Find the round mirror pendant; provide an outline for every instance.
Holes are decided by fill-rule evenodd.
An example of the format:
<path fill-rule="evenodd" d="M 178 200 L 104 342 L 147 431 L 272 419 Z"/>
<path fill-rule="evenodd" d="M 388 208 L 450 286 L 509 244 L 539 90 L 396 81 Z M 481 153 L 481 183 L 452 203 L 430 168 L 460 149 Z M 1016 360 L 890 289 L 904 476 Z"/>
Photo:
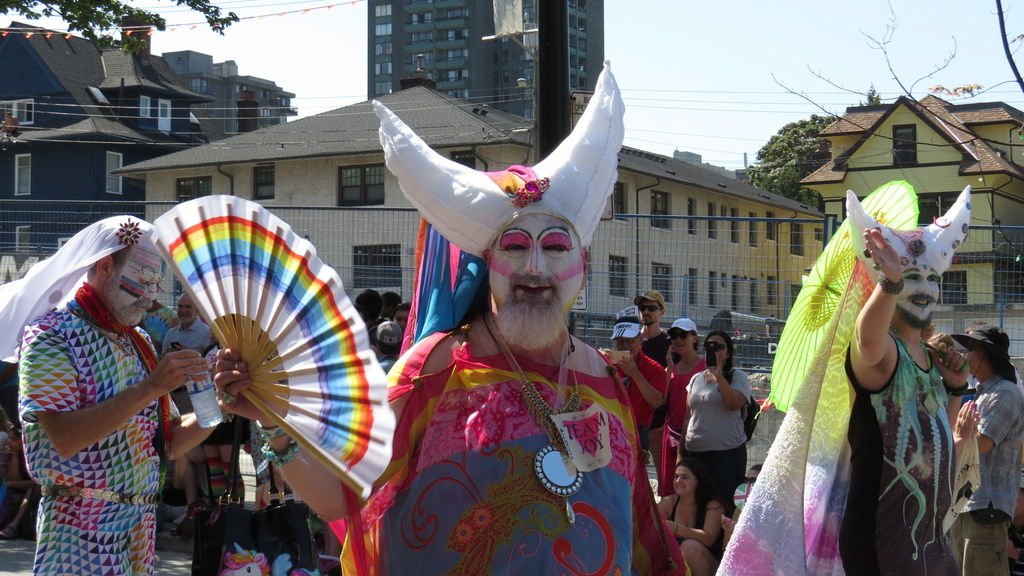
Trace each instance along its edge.
<path fill-rule="evenodd" d="M 583 484 L 583 473 L 576 469 L 571 474 L 566 465 L 561 452 L 552 445 L 547 445 L 536 453 L 534 463 L 534 471 L 540 482 L 547 490 L 556 495 L 566 497 L 575 494 Z"/>

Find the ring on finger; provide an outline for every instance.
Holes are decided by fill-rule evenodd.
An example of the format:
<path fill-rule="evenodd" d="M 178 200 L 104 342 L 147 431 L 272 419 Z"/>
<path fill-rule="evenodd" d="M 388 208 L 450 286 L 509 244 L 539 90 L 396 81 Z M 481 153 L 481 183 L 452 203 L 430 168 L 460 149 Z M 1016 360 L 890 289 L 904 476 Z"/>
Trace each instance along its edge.
<path fill-rule="evenodd" d="M 233 395 L 225 391 L 221 391 L 219 394 L 222 402 L 226 405 L 230 405 L 236 402 L 237 398 Z"/>

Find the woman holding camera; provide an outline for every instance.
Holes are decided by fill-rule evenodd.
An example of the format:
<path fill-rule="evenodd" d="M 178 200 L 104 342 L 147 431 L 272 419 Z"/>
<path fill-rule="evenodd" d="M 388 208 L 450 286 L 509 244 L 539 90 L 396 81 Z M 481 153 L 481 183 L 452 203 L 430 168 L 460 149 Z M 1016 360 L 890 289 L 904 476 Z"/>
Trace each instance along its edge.
<path fill-rule="evenodd" d="M 726 497 L 732 494 L 738 485 L 743 482 L 746 468 L 746 434 L 744 430 L 742 409 L 747 405 L 751 390 L 747 375 L 744 371 L 733 368 L 734 344 L 729 335 L 722 331 L 712 331 L 705 337 L 705 353 L 706 369 L 693 377 L 687 387 L 690 416 L 686 434 L 686 457 L 701 461 L 710 471 L 715 484 Z"/>

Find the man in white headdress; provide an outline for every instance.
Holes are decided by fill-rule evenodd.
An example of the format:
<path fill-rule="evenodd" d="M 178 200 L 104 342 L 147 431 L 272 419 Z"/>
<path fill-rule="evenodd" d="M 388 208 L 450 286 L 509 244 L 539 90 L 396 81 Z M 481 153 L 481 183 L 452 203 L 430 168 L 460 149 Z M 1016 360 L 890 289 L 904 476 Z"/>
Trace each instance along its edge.
<path fill-rule="evenodd" d="M 890 574 L 897 575 L 960 574 L 941 523 L 951 505 L 955 458 L 952 423 L 957 419 L 961 397 L 967 390 L 966 358 L 955 350 L 935 351 L 926 348 L 921 332 L 930 325 L 939 294 L 941 277 L 967 233 L 970 214 L 970 189 L 965 189 L 948 213 L 927 227 L 903 232 L 880 225 L 864 211 L 853 192 L 848 194 L 847 205 L 852 227 L 856 255 L 878 271 L 877 284 L 859 315 L 847 359 L 847 370 L 855 393 L 848 434 L 852 455 L 850 484 L 838 543 L 845 573 L 852 575 Z"/>
<path fill-rule="evenodd" d="M 455 331 L 428 336 L 408 351 L 391 370 L 391 397 L 398 421 L 391 462 L 362 513 L 372 574 L 493 574 L 620 573 L 665 574 L 686 572 L 677 547 L 664 533 L 653 506 L 627 392 L 612 376 L 607 361 L 594 349 L 567 333 L 566 315 L 586 280 L 587 250 L 617 176 L 617 156 L 623 137 L 623 104 L 610 71 L 606 68 L 580 124 L 558 149 L 532 169 L 519 166 L 492 175 L 478 172 L 439 156 L 384 106 L 375 103 L 388 168 L 397 176 L 403 192 L 429 222 L 463 251 L 483 258 L 489 266 L 489 304 Z M 344 518 L 347 508 L 338 486 L 323 482 L 324 470 L 278 430 L 264 430 L 267 454 L 282 461 L 290 485 L 326 519 Z M 217 385 L 234 395 L 251 384 L 235 365 L 238 357 L 225 352 L 218 366 Z M 344 557 L 353 571 L 360 542 L 349 539 Z M 271 422 L 240 399 L 235 410 L 267 423 Z"/>
<path fill-rule="evenodd" d="M 149 309 L 163 274 L 163 262 L 150 239 L 151 229 L 148 223 L 125 215 L 99 221 L 75 235 L 53 256 L 35 265 L 23 279 L 0 287 L 0 325 L 7 327 L 0 336 L 0 355 L 6 360 L 20 360 L 19 414 L 24 423 L 24 440 L 29 473 L 42 486 L 34 574 L 151 574 L 153 570 L 156 506 L 162 478 L 162 461 L 182 454 L 202 440 L 209 431 L 199 428 L 191 415 L 178 419 L 166 397 L 169 391 L 185 383 L 187 375 L 207 371 L 206 361 L 192 350 L 175 351 L 158 362 L 154 348 L 142 330 L 135 328 Z"/>

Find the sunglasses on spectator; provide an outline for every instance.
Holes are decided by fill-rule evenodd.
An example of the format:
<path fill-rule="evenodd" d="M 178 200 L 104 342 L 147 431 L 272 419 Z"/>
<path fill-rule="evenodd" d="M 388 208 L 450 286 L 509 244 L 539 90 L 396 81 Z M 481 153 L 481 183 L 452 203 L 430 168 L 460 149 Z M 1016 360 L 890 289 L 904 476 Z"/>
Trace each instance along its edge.
<path fill-rule="evenodd" d="M 656 304 L 650 305 L 640 305 L 639 310 L 643 311 L 652 312 L 656 311 L 661 310 L 661 306 Z"/>
<path fill-rule="evenodd" d="M 670 339 L 684 339 L 690 335 L 696 335 L 697 333 L 693 331 L 686 331 L 676 330 L 669 333 Z"/>
<path fill-rule="evenodd" d="M 744 479 L 746 483 L 751 484 L 755 483 L 757 477 L 747 477 Z"/>

